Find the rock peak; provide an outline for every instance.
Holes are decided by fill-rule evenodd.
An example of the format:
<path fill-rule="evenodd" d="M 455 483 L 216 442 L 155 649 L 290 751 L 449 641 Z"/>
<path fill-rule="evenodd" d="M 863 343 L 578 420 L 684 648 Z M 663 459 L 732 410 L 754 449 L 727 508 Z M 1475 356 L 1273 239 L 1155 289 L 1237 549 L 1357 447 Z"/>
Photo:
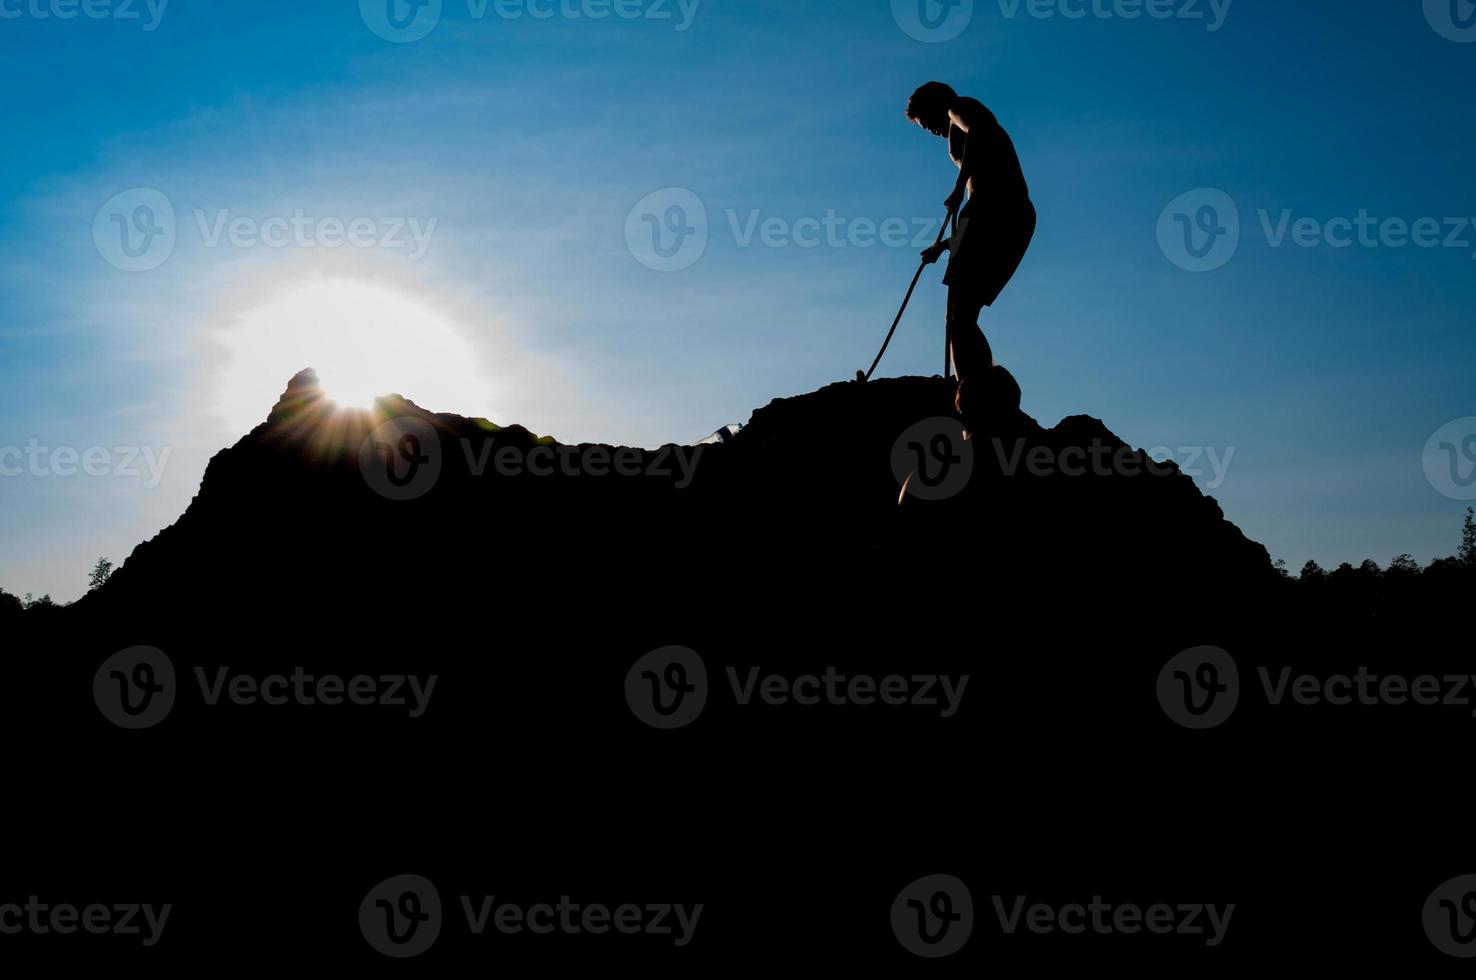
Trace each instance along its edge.
<path fill-rule="evenodd" d="M 268 418 L 268 422 L 276 422 L 299 414 L 306 408 L 324 397 L 317 372 L 309 366 L 295 374 L 271 411 Z"/>
<path fill-rule="evenodd" d="M 319 378 L 314 368 L 308 367 L 300 371 L 289 381 L 286 391 L 291 394 L 297 389 L 320 386 Z"/>

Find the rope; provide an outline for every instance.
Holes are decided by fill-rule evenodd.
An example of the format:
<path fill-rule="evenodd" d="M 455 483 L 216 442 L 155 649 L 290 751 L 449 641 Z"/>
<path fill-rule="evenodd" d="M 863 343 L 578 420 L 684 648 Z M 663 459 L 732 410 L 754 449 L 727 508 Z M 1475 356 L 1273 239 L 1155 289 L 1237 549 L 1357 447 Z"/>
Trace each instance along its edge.
<path fill-rule="evenodd" d="M 858 378 L 863 382 L 868 382 L 871 378 L 887 350 L 908 305 L 922 274 L 928 263 L 923 260 L 914 276 L 899 310 L 876 357 L 867 371 Z M 935 248 L 949 231 L 950 217 L 956 234 L 957 218 L 956 212 L 946 215 L 934 244 Z"/>

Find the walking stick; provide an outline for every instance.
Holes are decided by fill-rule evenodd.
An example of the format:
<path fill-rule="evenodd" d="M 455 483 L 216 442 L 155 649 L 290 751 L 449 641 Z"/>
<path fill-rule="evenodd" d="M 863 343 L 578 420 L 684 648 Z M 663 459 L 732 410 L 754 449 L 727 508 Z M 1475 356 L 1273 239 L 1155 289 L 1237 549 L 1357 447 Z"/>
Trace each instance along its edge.
<path fill-rule="evenodd" d="M 947 326 L 945 326 L 945 352 L 943 377 L 946 381 L 950 376 L 952 367 L 951 346 L 951 342 Z M 957 212 L 952 212 L 951 216 L 952 228 L 951 236 L 955 241 L 955 247 L 957 244 Z"/>

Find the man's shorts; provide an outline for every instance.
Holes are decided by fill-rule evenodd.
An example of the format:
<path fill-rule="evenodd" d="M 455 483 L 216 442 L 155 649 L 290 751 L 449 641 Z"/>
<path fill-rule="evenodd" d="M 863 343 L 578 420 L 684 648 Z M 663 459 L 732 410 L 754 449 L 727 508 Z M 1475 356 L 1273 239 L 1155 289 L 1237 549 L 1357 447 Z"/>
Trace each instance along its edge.
<path fill-rule="evenodd" d="M 983 306 L 992 305 L 1014 274 L 1032 241 L 1037 219 L 1033 205 L 1028 199 L 1017 205 L 1000 205 L 996 203 L 976 207 L 976 199 L 971 198 L 959 215 L 960 241 L 954 251 L 943 280 L 945 285 L 964 292 Z"/>

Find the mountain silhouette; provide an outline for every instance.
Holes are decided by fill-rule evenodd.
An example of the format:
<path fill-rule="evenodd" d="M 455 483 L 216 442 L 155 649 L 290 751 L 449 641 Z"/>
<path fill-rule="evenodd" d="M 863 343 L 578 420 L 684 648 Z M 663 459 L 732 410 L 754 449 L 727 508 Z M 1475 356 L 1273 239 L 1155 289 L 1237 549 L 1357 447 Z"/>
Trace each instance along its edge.
<path fill-rule="evenodd" d="M 412 872 L 436 883 L 447 924 L 425 962 L 765 964 L 793 949 L 904 968 L 916 961 L 887 925 L 888 909 L 910 883 L 947 872 L 972 888 L 975 936 L 947 965 L 961 971 L 985 963 L 1258 962 L 1265 947 L 1394 920 L 1458 870 L 1441 842 L 1419 838 L 1418 812 L 1452 803 L 1440 760 L 1415 747 L 1465 733 L 1469 712 L 1406 714 L 1391 728 L 1357 724 L 1349 711 L 1268 706 L 1257 670 L 1407 668 L 1408 618 L 1300 603 L 1268 559 L 1173 463 L 1157 464 L 1086 415 L 1046 428 L 1019 410 L 1019 388 L 999 369 L 973 401 L 967 431 L 953 415 L 954 384 L 935 377 L 849 382 L 769 403 L 725 442 L 653 449 L 559 443 L 518 426 L 432 412 L 396 395 L 363 412 L 339 409 L 307 370 L 294 377 L 263 423 L 210 461 L 196 497 L 176 522 L 137 548 L 103 586 L 74 604 L 19 618 L 5 716 L 17 775 L 55 788 L 39 801 L 49 829 L 21 847 L 17 876 L 63 846 L 102 879 L 136 884 L 178 906 L 162 956 L 270 961 L 304 947 L 383 967 L 352 915 L 378 883 Z M 622 945 L 591 935 L 553 947 L 527 934 L 474 937 L 461 920 L 460 895 L 513 901 L 705 902 L 696 940 L 684 946 L 643 934 Z M 1237 902 L 1232 941 L 1207 951 L 1203 937 L 1173 936 L 1154 946 L 1122 935 L 1048 944 L 1002 932 L 992 901 Z M 1368 867 L 1346 860 L 1373 794 L 1367 760 L 1398 757 L 1406 814 L 1381 818 L 1406 850 L 1382 872 L 1380 900 L 1354 909 L 1306 898 L 1368 885 Z M 1291 816 L 1319 825 L 1318 849 L 1289 872 L 1280 856 Z M 1420 640 L 1456 669 L 1461 657 L 1437 623 Z M 233 924 L 266 911 L 273 926 L 245 949 Z M 1177 660 L 1209 646 L 1240 665 L 1218 669 Z M 308 678 L 309 700 L 287 694 L 295 678 L 335 677 L 334 703 Z M 1384 931 L 1373 960 L 1409 938 Z"/>
<path fill-rule="evenodd" d="M 1209 586 L 1268 587 L 1275 577 L 1265 548 L 1248 540 L 1173 462 L 1158 463 L 1123 443 L 1096 419 L 1076 415 L 1047 430 L 1006 400 L 965 439 L 952 416 L 953 383 L 914 377 L 832 385 L 807 395 L 774 400 L 727 443 L 645 450 L 593 445 L 564 446 L 525 429 L 428 411 L 400 396 L 384 397 L 373 412 L 339 410 L 308 369 L 294 377 L 262 426 L 211 460 L 197 496 L 177 523 L 137 548 L 103 587 L 77 605 L 151 611 L 185 600 L 198 609 L 283 573 L 283 556 L 295 553 L 323 589 L 344 593 L 355 580 L 375 581 L 386 561 L 432 569 L 446 595 L 484 595 L 489 576 L 503 598 L 528 602 L 599 583 L 581 602 L 627 600 L 622 591 L 671 596 L 666 606 L 717 600 L 713 585 L 747 593 L 747 575 L 758 566 L 782 577 L 806 565 L 841 575 L 893 557 L 951 550 L 967 574 L 1008 588 L 1025 574 L 1038 589 L 1091 579 L 1110 569 L 1117 588 L 1182 589 L 1186 576 Z M 417 433 L 427 461 L 412 467 L 397 440 Z M 917 479 L 899 507 L 900 485 L 919 462 L 936 487 Z M 643 543 L 639 549 L 603 548 L 602 537 L 615 533 Z M 380 478 L 386 464 L 406 481 L 400 488 Z M 640 567 L 641 580 L 622 582 L 616 571 Z M 516 576 L 498 572 L 498 558 L 510 559 Z"/>

